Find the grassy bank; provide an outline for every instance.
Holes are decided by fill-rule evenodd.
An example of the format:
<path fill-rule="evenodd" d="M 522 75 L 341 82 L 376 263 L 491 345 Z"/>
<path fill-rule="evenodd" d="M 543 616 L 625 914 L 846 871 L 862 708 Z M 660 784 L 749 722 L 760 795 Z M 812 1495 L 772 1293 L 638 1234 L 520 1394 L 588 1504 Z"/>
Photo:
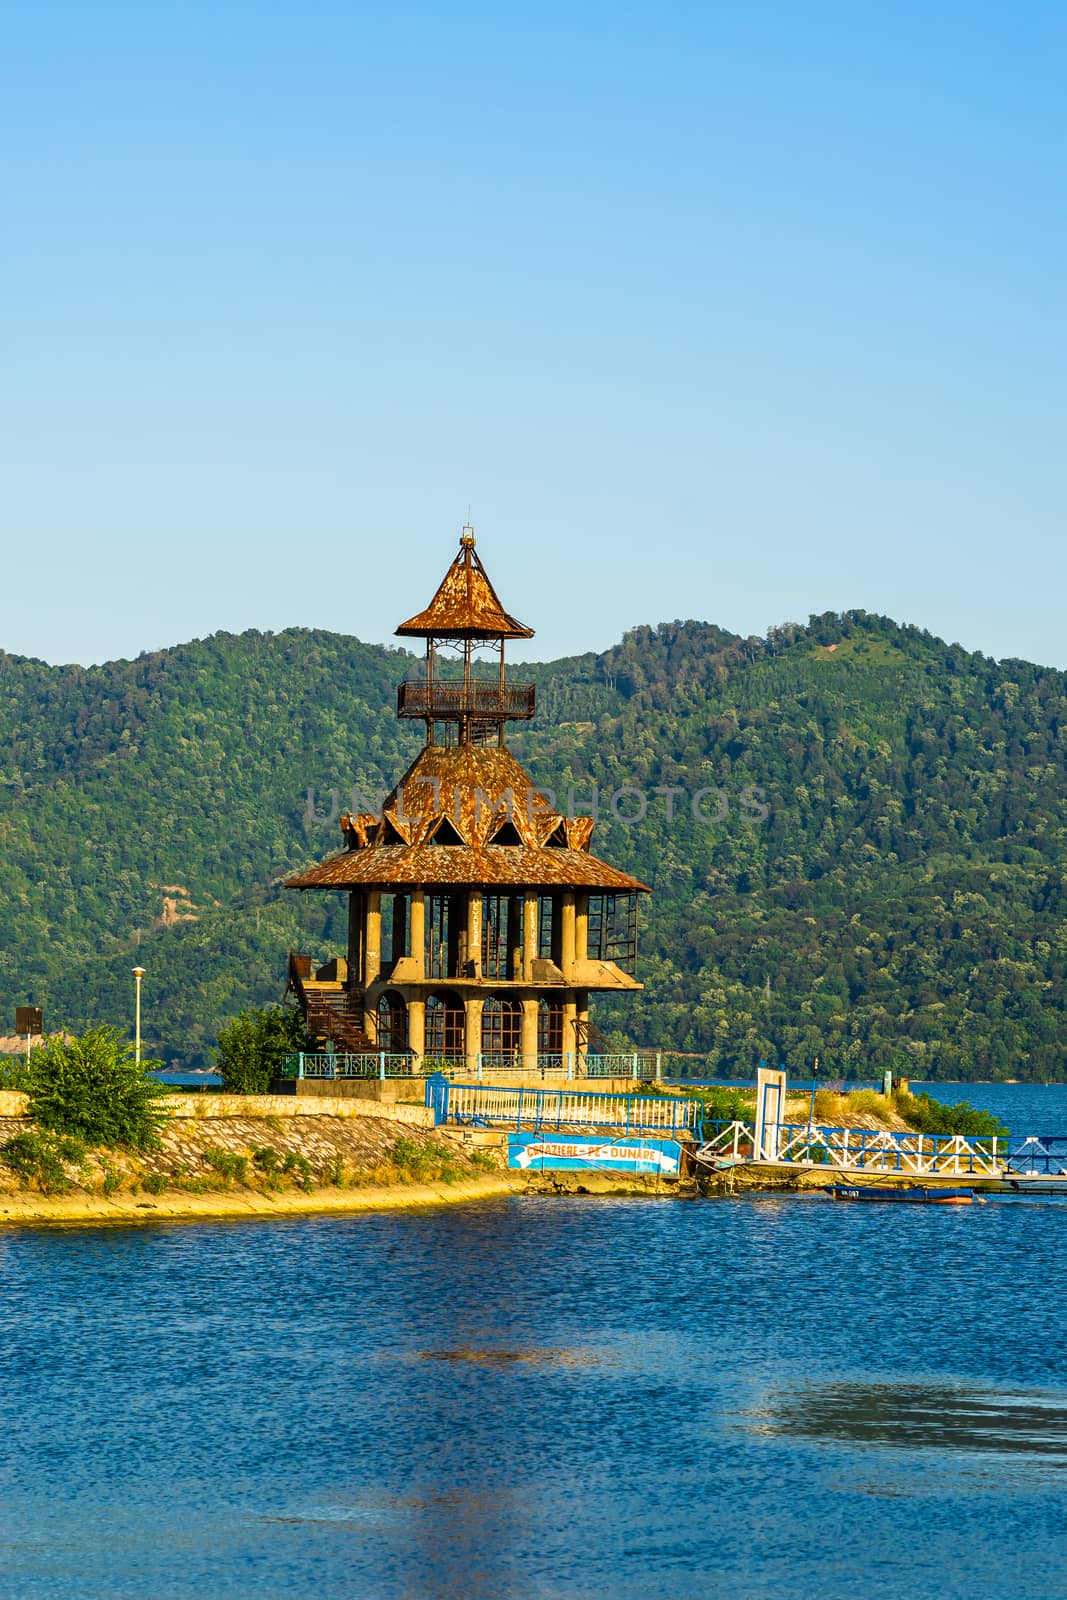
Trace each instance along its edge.
<path fill-rule="evenodd" d="M 381 1119 L 318 1117 L 284 1119 L 276 1117 L 174 1118 L 161 1130 L 157 1144 L 140 1153 L 86 1145 L 78 1139 L 41 1130 L 21 1118 L 0 1118 L 0 1221 L 144 1220 L 150 1217 L 232 1216 L 364 1210 L 385 1205 L 421 1205 L 510 1191 L 514 1184 L 491 1153 L 463 1150 L 443 1135 Z"/>

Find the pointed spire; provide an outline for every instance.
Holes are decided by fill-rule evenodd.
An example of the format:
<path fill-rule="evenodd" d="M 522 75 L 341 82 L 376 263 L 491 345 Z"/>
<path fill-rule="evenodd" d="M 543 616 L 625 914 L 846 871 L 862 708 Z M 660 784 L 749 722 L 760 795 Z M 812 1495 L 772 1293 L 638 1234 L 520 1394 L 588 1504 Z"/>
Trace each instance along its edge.
<path fill-rule="evenodd" d="M 464 526 L 460 540 L 460 549 L 427 608 L 396 628 L 396 635 L 444 638 L 496 639 L 533 637 L 533 631 L 505 611 L 476 552 L 474 530 L 469 523 Z"/>

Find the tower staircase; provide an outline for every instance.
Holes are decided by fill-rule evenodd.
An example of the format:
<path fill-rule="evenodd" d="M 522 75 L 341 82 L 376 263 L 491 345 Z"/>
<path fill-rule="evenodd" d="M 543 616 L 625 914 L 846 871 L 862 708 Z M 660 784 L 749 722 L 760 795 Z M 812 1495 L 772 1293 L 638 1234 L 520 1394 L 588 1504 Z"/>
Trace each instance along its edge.
<path fill-rule="evenodd" d="M 288 980 L 286 993 L 294 993 L 303 1015 L 308 1039 L 323 1039 L 331 1041 L 338 1052 L 348 1054 L 362 1054 L 375 1051 L 378 1047 L 363 1028 L 360 1012 L 349 989 L 336 980 L 326 980 L 311 975 L 311 958 L 290 950 L 288 961 Z"/>

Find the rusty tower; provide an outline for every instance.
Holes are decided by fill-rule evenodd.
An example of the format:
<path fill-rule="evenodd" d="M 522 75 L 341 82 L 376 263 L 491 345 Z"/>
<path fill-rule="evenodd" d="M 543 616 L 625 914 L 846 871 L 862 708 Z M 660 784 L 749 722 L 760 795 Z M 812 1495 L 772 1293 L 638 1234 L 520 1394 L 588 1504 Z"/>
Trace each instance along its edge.
<path fill-rule="evenodd" d="M 647 886 L 590 854 L 593 817 L 563 815 L 543 796 L 506 747 L 506 723 L 534 716 L 535 685 L 510 682 L 505 671 L 505 641 L 532 637 L 532 631 L 504 610 L 476 551 L 474 530 L 466 526 L 456 555 L 428 607 L 395 630 L 400 637 L 426 640 L 422 670 L 398 686 L 397 715 L 425 722 L 425 747 L 388 797 L 379 816 L 342 814 L 344 849 L 288 881 L 288 887 L 349 893 L 348 950 L 312 974 L 309 960 L 290 956 L 290 981 L 304 1009 L 309 1034 L 330 1039 L 340 1051 L 378 1050 L 409 1055 L 413 1071 L 433 1062 L 515 1068 L 556 1065 L 588 1051 L 590 991 L 636 989 L 637 897 Z"/>

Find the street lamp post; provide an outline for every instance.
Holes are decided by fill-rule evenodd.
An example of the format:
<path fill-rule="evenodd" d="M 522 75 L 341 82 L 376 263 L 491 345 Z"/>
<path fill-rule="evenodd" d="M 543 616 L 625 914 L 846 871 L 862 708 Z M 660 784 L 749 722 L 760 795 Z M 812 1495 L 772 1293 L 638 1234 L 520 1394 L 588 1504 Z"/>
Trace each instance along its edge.
<path fill-rule="evenodd" d="M 139 966 L 132 969 L 135 980 L 135 1062 L 139 1067 L 141 1060 L 141 983 L 146 970 Z"/>

